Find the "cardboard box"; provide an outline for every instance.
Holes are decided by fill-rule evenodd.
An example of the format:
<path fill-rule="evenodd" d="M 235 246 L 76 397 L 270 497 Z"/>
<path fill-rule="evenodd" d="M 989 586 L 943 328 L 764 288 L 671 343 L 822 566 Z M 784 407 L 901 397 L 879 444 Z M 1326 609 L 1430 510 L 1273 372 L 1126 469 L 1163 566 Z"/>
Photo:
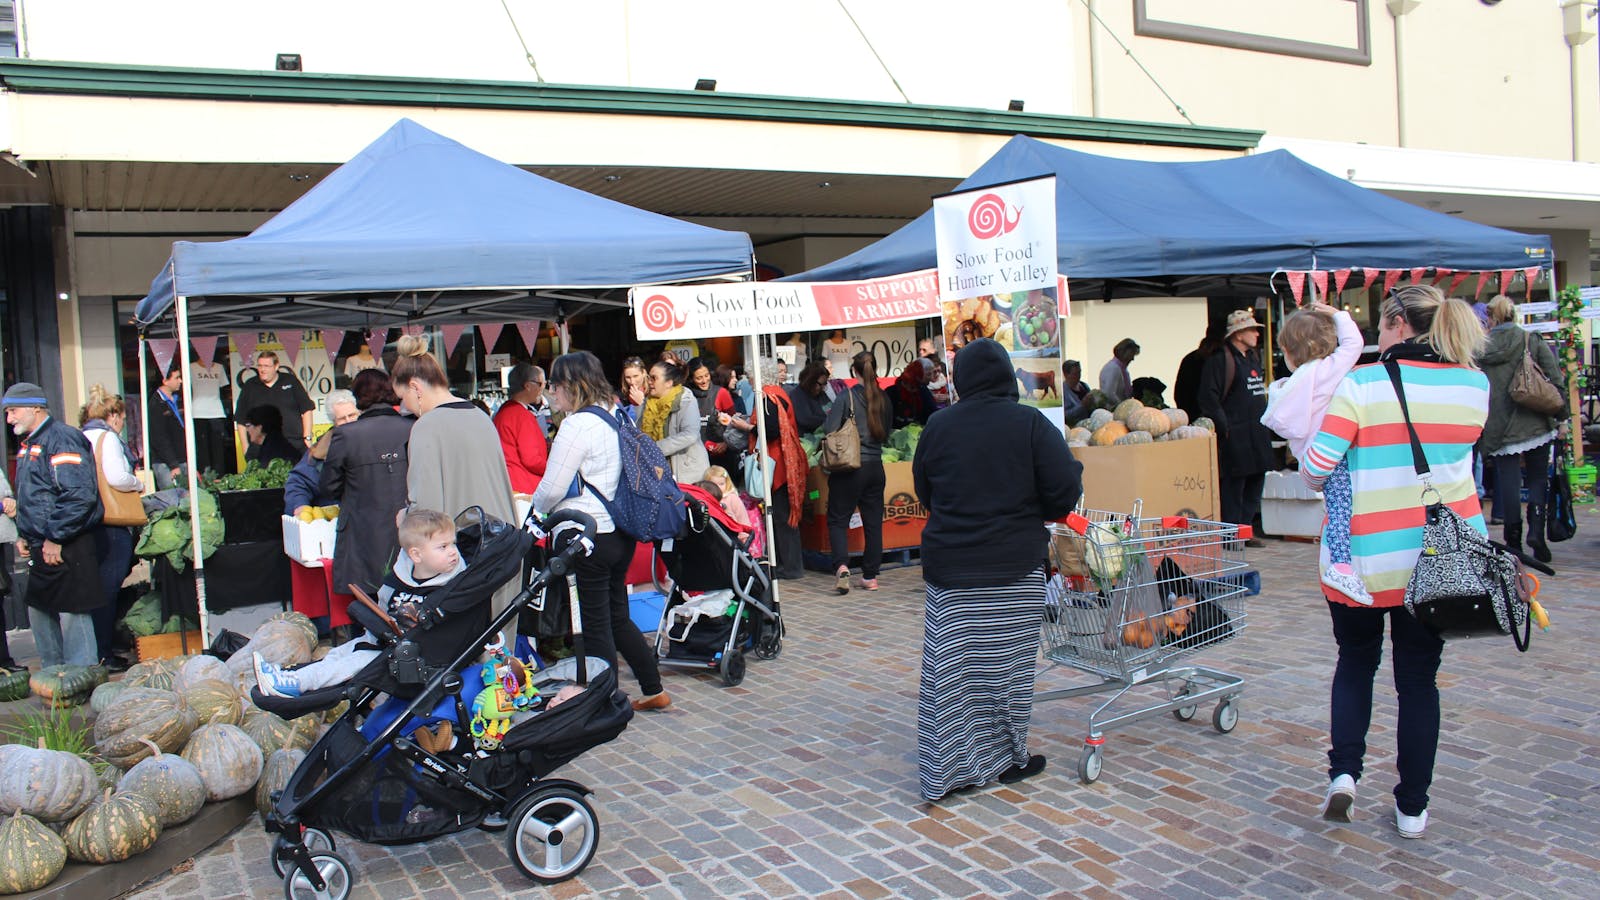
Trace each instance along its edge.
<path fill-rule="evenodd" d="M 922 532 L 928 517 L 927 511 L 915 494 L 911 462 L 885 463 L 885 483 L 883 529 L 885 551 L 920 547 Z M 800 528 L 803 548 L 824 551 L 829 549 L 826 518 L 828 492 L 826 474 L 814 466 L 807 475 L 807 499 Z M 853 528 L 848 531 L 847 542 L 850 554 L 858 554 L 864 550 L 864 531 L 860 528 Z"/>
<path fill-rule="evenodd" d="M 303 522 L 291 516 L 281 515 L 283 543 L 285 555 L 305 566 L 320 567 L 322 559 L 333 559 L 337 531 L 337 519 L 330 520 L 321 519 L 310 522 Z"/>
<path fill-rule="evenodd" d="M 1186 515 L 1214 522 L 1219 519 L 1219 484 L 1215 436 L 1143 444 L 1073 448 L 1072 453 L 1083 465 L 1084 507 L 1092 510 L 1129 511 L 1135 500 L 1143 499 L 1143 516 Z"/>
<path fill-rule="evenodd" d="M 191 655 L 202 653 L 206 650 L 198 630 L 183 632 L 175 632 L 136 637 L 135 642 L 138 661 L 143 662 L 174 657 L 187 653 Z"/>

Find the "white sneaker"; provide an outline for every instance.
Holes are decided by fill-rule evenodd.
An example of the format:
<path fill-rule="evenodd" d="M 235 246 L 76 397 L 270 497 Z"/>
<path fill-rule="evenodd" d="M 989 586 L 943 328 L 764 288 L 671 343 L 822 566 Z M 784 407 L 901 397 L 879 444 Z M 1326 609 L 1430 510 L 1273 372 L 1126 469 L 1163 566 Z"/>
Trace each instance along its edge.
<path fill-rule="evenodd" d="M 1418 816 L 1409 816 L 1402 813 L 1396 805 L 1395 812 L 1395 824 L 1401 837 L 1409 839 L 1419 839 L 1423 837 L 1428 821 L 1428 812 L 1425 808 Z"/>
<path fill-rule="evenodd" d="M 1361 578 L 1353 573 L 1346 573 L 1338 571 L 1331 566 L 1323 571 L 1321 578 L 1323 584 L 1333 588 L 1346 596 L 1352 601 L 1365 606 L 1371 606 L 1374 601 Z"/>
<path fill-rule="evenodd" d="M 1331 780 L 1321 811 L 1321 816 L 1324 820 L 1348 823 L 1352 821 L 1351 810 L 1355 801 L 1355 792 L 1356 782 L 1350 774 L 1342 774 Z"/>

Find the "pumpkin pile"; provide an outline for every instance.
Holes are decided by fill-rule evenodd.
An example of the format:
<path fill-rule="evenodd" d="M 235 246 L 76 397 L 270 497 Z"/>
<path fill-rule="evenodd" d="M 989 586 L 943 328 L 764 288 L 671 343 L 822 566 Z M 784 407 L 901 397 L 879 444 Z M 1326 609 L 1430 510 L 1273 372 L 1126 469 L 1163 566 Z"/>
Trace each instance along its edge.
<path fill-rule="evenodd" d="M 1159 409 L 1147 406 L 1137 399 L 1128 399 L 1116 405 L 1114 409 L 1098 408 L 1070 429 L 1067 436 L 1069 447 L 1106 446 L 1151 443 L 1211 436 L 1216 428 L 1209 418 L 1200 417 L 1192 425 L 1186 412 L 1176 408 Z"/>
<path fill-rule="evenodd" d="M 105 682 L 105 670 L 58 666 L 33 675 L 30 690 L 50 705 L 88 705 L 94 716 L 92 731 L 94 761 L 75 753 L 19 744 L 0 744 L 0 895 L 41 889 L 58 877 L 69 860 L 100 864 L 122 861 L 153 847 L 163 830 L 193 819 L 207 803 L 253 793 L 257 808 L 265 812 L 324 728 L 323 715 L 313 714 L 289 721 L 256 708 L 248 701 L 248 684 L 237 673 L 241 664 L 248 673 L 251 651 L 288 666 L 309 661 L 316 644 L 315 626 L 301 613 L 277 615 L 256 631 L 248 646 L 227 663 L 204 655 L 139 663 L 117 682 Z"/>

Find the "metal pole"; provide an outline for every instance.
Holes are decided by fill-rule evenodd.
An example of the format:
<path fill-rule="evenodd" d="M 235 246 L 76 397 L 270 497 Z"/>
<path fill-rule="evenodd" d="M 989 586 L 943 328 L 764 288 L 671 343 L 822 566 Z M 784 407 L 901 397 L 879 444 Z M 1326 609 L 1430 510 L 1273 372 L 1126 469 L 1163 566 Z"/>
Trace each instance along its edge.
<path fill-rule="evenodd" d="M 151 393 L 148 384 L 146 333 L 141 329 L 138 337 L 140 406 L 141 420 L 141 439 L 142 451 L 141 462 L 144 470 L 151 473 L 151 484 L 154 488 L 153 469 L 150 458 L 149 417 L 148 401 Z"/>
<path fill-rule="evenodd" d="M 766 452 L 767 438 L 765 427 L 765 407 L 764 386 L 761 376 L 761 360 L 757 335 L 746 336 L 746 355 L 748 362 L 746 368 L 750 372 L 755 401 L 753 411 L 756 438 L 752 447 L 760 456 L 762 476 L 765 480 L 765 485 L 772 485 L 774 478 L 774 459 Z M 773 499 L 768 491 L 762 502 L 762 507 L 767 537 L 767 553 L 775 568 L 778 561 L 773 523 Z M 773 581 L 774 599 L 777 598 L 777 584 Z M 796 486 L 790 485 L 790 491 L 794 490 Z"/>
<path fill-rule="evenodd" d="M 188 350 L 190 339 L 186 297 L 180 294 L 176 298 L 176 316 L 183 383 L 182 388 L 184 423 L 185 463 L 195 576 L 198 623 L 203 648 L 209 646 L 209 625 L 199 502 L 199 476 L 195 464 L 197 455 L 194 431 L 190 426 L 192 405 L 192 367 Z M 186 638 L 180 638 L 184 652 L 188 651 Z"/>

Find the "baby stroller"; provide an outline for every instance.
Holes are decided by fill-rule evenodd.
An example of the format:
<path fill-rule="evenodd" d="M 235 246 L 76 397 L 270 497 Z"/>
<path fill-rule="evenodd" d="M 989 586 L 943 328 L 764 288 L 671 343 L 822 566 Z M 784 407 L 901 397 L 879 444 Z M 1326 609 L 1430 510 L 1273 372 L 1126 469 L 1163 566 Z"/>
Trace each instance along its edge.
<path fill-rule="evenodd" d="M 771 577 L 765 566 L 749 554 L 740 538 L 752 530 L 735 522 L 712 496 L 695 485 L 680 484 L 687 508 L 687 526 L 678 538 L 657 542 L 655 550 L 665 565 L 670 582 L 656 634 L 655 650 L 663 666 L 717 670 L 727 686 L 741 684 L 746 672 L 745 652 L 752 651 L 758 658 L 772 660 L 781 653 L 784 628 L 778 603 L 771 595 Z M 688 592 L 704 593 L 692 598 Z"/>
<path fill-rule="evenodd" d="M 328 709 L 347 699 L 351 705 L 315 744 L 274 800 L 264 827 L 277 835 L 270 863 L 283 878 L 286 898 L 345 898 L 354 882 L 349 864 L 335 852 L 333 829 L 377 845 L 415 843 L 480 826 L 492 812 L 505 815 L 507 855 L 527 877 L 546 884 L 567 880 L 582 870 L 596 853 L 600 830 L 584 784 L 544 777 L 591 748 L 617 737 L 633 715 L 610 667 L 587 678 L 600 661 L 584 661 L 578 605 L 572 604 L 576 681 L 588 689 L 508 728 L 495 751 L 478 751 L 468 734 L 469 710 L 482 686 L 475 660 L 554 578 L 570 577 L 574 561 L 593 550 L 594 520 L 578 512 L 558 512 L 544 524 L 551 531 L 548 561 L 500 614 L 490 618 L 490 596 L 518 571 L 537 536 L 491 518 L 474 507 L 457 518 L 457 544 L 468 565 L 460 575 L 429 598 L 418 624 L 399 634 L 377 610 L 352 603 L 352 615 L 383 643 L 381 654 L 347 683 L 287 698 L 251 693 L 258 706 L 287 718 Z M 417 730 L 450 721 L 460 738 L 443 749 L 432 739 L 443 732 Z"/>

